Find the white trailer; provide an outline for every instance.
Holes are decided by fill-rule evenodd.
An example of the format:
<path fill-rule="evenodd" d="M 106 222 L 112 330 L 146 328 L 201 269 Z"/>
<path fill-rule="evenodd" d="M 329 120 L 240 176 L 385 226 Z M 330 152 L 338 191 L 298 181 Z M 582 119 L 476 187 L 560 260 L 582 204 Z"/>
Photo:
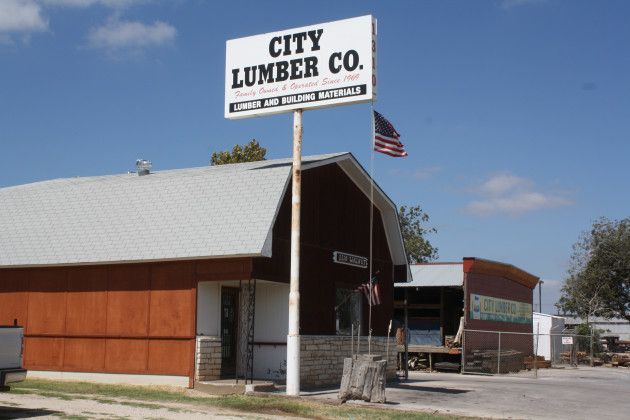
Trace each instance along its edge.
<path fill-rule="evenodd" d="M 539 356 L 544 356 L 546 360 L 550 360 L 554 361 L 559 360 L 562 347 L 561 339 L 561 335 L 564 329 L 564 318 L 559 316 L 534 312 L 533 317 L 534 348 L 537 344 L 536 354 Z M 538 343 L 536 343 L 536 334 L 538 333 Z"/>
<path fill-rule="evenodd" d="M 18 326 L 0 326 L 0 391 L 4 391 L 8 390 L 8 386 L 12 383 L 23 381 L 26 377 L 27 371 L 22 367 L 23 357 L 23 328 Z"/>

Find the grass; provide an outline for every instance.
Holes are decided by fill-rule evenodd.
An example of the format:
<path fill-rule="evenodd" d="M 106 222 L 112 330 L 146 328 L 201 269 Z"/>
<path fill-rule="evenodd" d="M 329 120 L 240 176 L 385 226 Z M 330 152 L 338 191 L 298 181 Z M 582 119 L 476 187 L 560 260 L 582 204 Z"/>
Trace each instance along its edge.
<path fill-rule="evenodd" d="M 154 409 L 163 408 L 178 410 L 178 408 L 164 407 L 163 403 L 174 403 L 221 408 L 251 413 L 261 413 L 287 415 L 323 419 L 388 419 L 395 420 L 410 419 L 425 420 L 462 418 L 451 416 L 415 412 L 346 405 L 337 405 L 298 398 L 289 398 L 277 395 L 261 396 L 230 395 L 226 396 L 194 396 L 185 390 L 161 387 L 118 385 L 69 381 L 57 381 L 41 379 L 28 379 L 24 382 L 13 384 L 11 393 L 34 394 L 67 400 L 78 399 L 88 399 L 108 404 L 120 404 Z"/>

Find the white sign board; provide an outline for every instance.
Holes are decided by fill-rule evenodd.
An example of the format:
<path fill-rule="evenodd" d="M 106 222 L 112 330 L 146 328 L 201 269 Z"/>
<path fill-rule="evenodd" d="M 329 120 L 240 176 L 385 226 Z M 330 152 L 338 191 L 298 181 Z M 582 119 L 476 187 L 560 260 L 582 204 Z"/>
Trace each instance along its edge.
<path fill-rule="evenodd" d="M 333 262 L 340 264 L 343 264 L 361 268 L 368 268 L 368 258 L 338 251 L 333 251 Z"/>
<path fill-rule="evenodd" d="M 233 119 L 285 112 L 297 109 L 306 109 L 369 101 L 376 98 L 376 19 L 368 15 L 359 17 L 230 40 L 226 42 L 225 103 L 225 117 Z"/>
<path fill-rule="evenodd" d="M 565 345 L 573 345 L 573 337 L 562 337 L 562 344 Z"/>

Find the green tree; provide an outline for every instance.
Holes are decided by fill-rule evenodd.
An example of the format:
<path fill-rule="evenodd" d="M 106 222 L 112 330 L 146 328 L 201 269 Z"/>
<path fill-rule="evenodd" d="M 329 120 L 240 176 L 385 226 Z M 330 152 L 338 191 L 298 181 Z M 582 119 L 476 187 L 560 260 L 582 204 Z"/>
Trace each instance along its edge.
<path fill-rule="evenodd" d="M 437 230 L 433 227 L 424 227 L 429 220 L 429 215 L 423 211 L 420 206 L 401 206 L 398 213 L 399 221 L 407 256 L 409 263 L 428 262 L 438 258 L 438 249 L 432 245 L 426 237 L 428 234 L 437 233 Z"/>
<path fill-rule="evenodd" d="M 211 158 L 210 165 L 219 165 L 235 163 L 250 162 L 265 160 L 267 150 L 259 145 L 259 144 L 254 138 L 247 144 L 242 146 L 237 144 L 233 147 L 232 151 L 225 151 L 213 152 Z"/>
<path fill-rule="evenodd" d="M 590 338 L 591 332 L 593 337 L 593 353 L 595 354 L 603 352 L 603 347 L 601 341 L 601 334 L 604 330 L 597 329 L 586 323 L 583 323 L 576 326 L 575 330 L 575 334 L 580 335 L 577 338 L 578 349 L 582 351 L 590 351 Z"/>
<path fill-rule="evenodd" d="M 556 306 L 565 313 L 572 313 L 589 320 L 592 316 L 615 317 L 625 318 L 630 321 L 630 218 L 619 220 L 610 220 L 606 218 L 600 218 L 594 222 L 592 228 L 582 234 L 574 246 L 567 278 L 561 290 L 561 296 Z"/>

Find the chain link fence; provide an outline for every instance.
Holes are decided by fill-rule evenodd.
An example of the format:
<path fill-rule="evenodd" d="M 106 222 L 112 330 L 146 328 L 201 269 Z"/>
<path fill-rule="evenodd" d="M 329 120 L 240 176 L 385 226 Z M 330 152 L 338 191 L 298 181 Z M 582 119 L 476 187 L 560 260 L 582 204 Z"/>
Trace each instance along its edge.
<path fill-rule="evenodd" d="M 558 334 L 544 334 L 473 330 L 464 330 L 462 350 L 462 373 L 500 374 L 521 373 L 537 375 L 538 369 L 557 367 L 577 367 L 581 365 L 591 365 L 593 358 L 593 340 L 591 336 L 577 335 L 570 332 Z"/>

